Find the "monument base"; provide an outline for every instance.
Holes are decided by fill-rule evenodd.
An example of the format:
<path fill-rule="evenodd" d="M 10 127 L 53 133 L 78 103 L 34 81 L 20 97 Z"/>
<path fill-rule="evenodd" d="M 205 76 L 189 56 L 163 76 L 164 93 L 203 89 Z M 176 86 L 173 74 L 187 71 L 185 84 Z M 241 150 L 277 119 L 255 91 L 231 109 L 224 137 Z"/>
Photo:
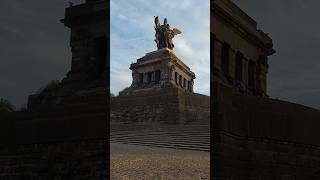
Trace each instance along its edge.
<path fill-rule="evenodd" d="M 136 63 L 132 63 L 130 66 L 130 70 L 132 70 L 132 83 L 130 87 L 126 89 L 119 93 L 119 95 L 126 95 L 140 91 L 142 92 L 149 89 L 168 88 L 178 88 L 186 92 L 193 92 L 193 86 L 195 75 L 186 64 L 184 64 L 180 58 L 171 50 L 167 48 L 164 48 L 159 50 L 147 53 L 146 55 L 138 59 Z"/>
<path fill-rule="evenodd" d="M 116 124 L 120 123 L 131 124 L 160 125 L 164 124 L 183 125 L 200 124 L 209 125 L 210 121 L 210 97 L 203 95 L 189 92 L 176 88 L 168 88 L 164 89 L 145 89 L 138 92 L 132 92 L 130 95 L 114 97 L 110 98 L 110 116 L 111 124 Z"/>
<path fill-rule="evenodd" d="M 62 87 L 61 87 L 53 92 L 44 92 L 37 94 L 30 95 L 28 99 L 28 111 L 33 112 L 44 112 L 61 110 L 64 111 L 73 107 L 77 106 L 90 109 L 89 103 L 95 106 L 101 105 L 105 107 L 107 103 L 108 91 L 105 87 L 98 87 L 87 89 L 78 90 L 74 90 Z"/>

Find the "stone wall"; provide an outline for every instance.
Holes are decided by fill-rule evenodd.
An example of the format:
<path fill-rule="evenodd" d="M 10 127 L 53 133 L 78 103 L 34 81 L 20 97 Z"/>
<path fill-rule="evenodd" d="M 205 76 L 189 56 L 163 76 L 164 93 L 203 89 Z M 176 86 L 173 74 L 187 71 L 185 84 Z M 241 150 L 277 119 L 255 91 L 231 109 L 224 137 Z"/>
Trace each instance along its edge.
<path fill-rule="evenodd" d="M 111 123 L 130 123 L 153 124 L 179 124 L 202 123 L 209 123 L 210 113 L 210 98 L 207 96 L 188 92 L 175 88 L 167 88 L 165 89 L 151 89 L 128 95 L 111 98 Z"/>
<path fill-rule="evenodd" d="M 25 144 L 6 146 L 0 145 L 0 179 L 21 180 L 25 180 L 62 179 L 66 180 L 73 179 L 108 179 L 109 171 L 109 148 L 107 139 L 97 139 L 93 140 L 88 140 L 66 141 L 52 142 L 32 144 Z"/>
<path fill-rule="evenodd" d="M 109 142 L 108 138 L 109 120 L 108 108 L 107 104 L 109 95 L 105 92 L 104 94 L 93 93 L 67 97 L 64 97 L 60 104 L 48 109 L 44 108 L 37 111 L 32 111 L 8 113 L 0 113 L 0 179 L 85 179 L 106 179 L 109 174 L 108 157 L 109 159 Z"/>
<path fill-rule="evenodd" d="M 320 126 L 320 111 L 300 105 L 278 100 L 241 95 L 233 92 L 228 88 L 216 83 L 213 86 L 214 101 L 213 134 L 213 155 L 214 177 L 220 179 L 297 179 L 320 178 L 317 174 L 320 172 L 320 131 L 318 130 Z"/>
<path fill-rule="evenodd" d="M 210 97 L 205 95 L 194 93 L 187 92 L 180 90 L 178 92 L 179 105 L 180 113 L 180 117 L 185 124 L 203 124 L 208 125 L 210 122 Z"/>

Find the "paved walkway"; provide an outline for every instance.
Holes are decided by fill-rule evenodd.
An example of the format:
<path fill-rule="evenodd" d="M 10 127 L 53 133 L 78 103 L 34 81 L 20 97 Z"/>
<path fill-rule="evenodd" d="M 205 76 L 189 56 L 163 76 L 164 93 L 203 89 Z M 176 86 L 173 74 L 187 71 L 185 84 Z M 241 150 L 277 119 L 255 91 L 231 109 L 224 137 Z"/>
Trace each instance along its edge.
<path fill-rule="evenodd" d="M 158 180 L 156 179 L 164 180 L 200 180 L 209 179 L 210 167 L 210 159 L 209 152 L 194 151 L 188 150 L 181 150 L 169 148 L 162 148 L 123 144 L 111 143 L 111 180 Z"/>

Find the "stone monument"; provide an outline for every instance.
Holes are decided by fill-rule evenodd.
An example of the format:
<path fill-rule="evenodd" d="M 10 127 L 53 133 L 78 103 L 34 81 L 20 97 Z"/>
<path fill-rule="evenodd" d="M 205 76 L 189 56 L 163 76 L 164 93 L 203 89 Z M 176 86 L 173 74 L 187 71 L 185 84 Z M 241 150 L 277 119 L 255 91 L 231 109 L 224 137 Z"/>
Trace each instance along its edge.
<path fill-rule="evenodd" d="M 268 98 L 267 89 L 268 58 L 275 53 L 273 46 L 273 41 L 269 35 L 258 28 L 257 22 L 241 9 L 231 0 L 215 0 L 211 5 L 211 46 L 213 54 L 211 54 L 211 73 L 212 111 L 213 115 L 211 123 L 212 149 L 210 157 L 214 165 L 211 170 L 214 179 L 258 179 L 262 180 L 277 179 L 320 179 L 320 147 L 319 133 L 320 121 L 320 111 L 309 107 L 276 99 Z"/>
<path fill-rule="evenodd" d="M 106 15 L 107 7 L 107 3 L 103 0 L 87 0 L 86 3 L 76 6 L 72 6 L 66 9 L 65 16 L 61 21 L 64 25 L 71 29 L 71 36 L 70 45 L 72 49 L 72 63 L 71 70 L 67 73 L 67 77 L 62 80 L 62 85 L 75 89 L 80 88 L 105 87 L 108 81 L 106 71 L 108 67 L 107 58 L 109 54 L 108 39 L 107 25 Z"/>
<path fill-rule="evenodd" d="M 109 64 L 108 58 L 109 56 L 109 32 L 107 27 L 108 23 L 107 13 L 109 8 L 107 2 L 104 0 L 86 0 L 85 3 L 77 5 L 70 3 L 68 8 L 65 11 L 65 17 L 61 21 L 65 26 L 71 29 L 70 43 L 72 54 L 71 69 L 58 85 L 57 83 L 55 90 L 37 93 L 29 96 L 28 103 L 28 109 L 34 111 L 56 108 L 72 104 L 68 99 L 73 98 L 72 102 L 76 104 L 84 97 L 93 97 L 99 94 L 104 96 L 108 96 L 107 89 L 109 82 L 108 74 Z M 106 103 L 104 98 L 100 98 Z"/>
<path fill-rule="evenodd" d="M 157 50 L 152 52 L 147 53 L 146 55 L 138 59 L 136 63 L 132 63 L 130 66 L 130 70 L 132 70 L 132 83 L 130 87 L 119 93 L 121 95 L 127 95 L 131 93 L 147 90 L 155 89 L 160 88 L 178 88 L 189 92 L 193 92 L 193 87 L 194 83 L 195 75 L 190 69 L 176 54 L 173 50 L 174 46 L 172 40 L 174 36 L 182 32 L 176 28 L 172 29 L 171 30 L 166 18 L 165 17 L 163 25 L 160 25 L 158 17 L 155 17 L 155 41 L 157 45 Z"/>
<path fill-rule="evenodd" d="M 196 123 L 208 124 L 210 115 L 210 104 L 209 97 L 204 95 L 198 94 L 193 92 L 193 88 L 195 75 L 191 70 L 176 54 L 173 50 L 174 47 L 172 39 L 182 32 L 176 28 L 171 29 L 165 17 L 163 25 L 160 25 L 159 18 L 155 16 L 155 41 L 157 46 L 157 50 L 146 54 L 130 65 L 130 70 L 132 70 L 132 85 L 120 92 L 118 97 L 112 97 L 110 102 L 111 114 L 111 124 L 121 123 L 150 124 L 178 124 L 182 125 Z"/>
<path fill-rule="evenodd" d="M 222 84 L 231 88 L 237 93 L 261 97 L 268 97 L 267 92 L 267 75 L 269 66 L 268 63 L 268 58 L 276 52 L 273 48 L 273 42 L 269 35 L 258 28 L 257 22 L 245 13 L 230 0 L 220 0 L 213 3 L 213 7 L 215 8 L 215 13 L 211 20 L 212 21 L 211 36 L 211 46 L 213 50 L 211 56 L 212 58 L 211 69 L 213 73 L 212 77 L 213 81 Z"/>

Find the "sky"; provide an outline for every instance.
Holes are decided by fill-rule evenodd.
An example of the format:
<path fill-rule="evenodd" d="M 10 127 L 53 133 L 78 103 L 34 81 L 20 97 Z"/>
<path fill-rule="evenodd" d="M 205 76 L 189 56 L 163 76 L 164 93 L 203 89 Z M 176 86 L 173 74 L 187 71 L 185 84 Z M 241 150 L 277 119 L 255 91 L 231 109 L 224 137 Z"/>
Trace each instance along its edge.
<path fill-rule="evenodd" d="M 13 103 L 18 109 L 21 104 L 26 104 L 28 95 L 33 94 L 41 87 L 45 85 L 51 80 L 57 79 L 61 80 L 70 68 L 71 60 L 71 50 L 69 46 L 69 29 L 59 22 L 64 16 L 64 10 L 68 5 L 68 1 L 64 0 L 55 0 L 51 1 L 35 0 L 30 1 L 16 0 L 1 0 L 0 11 L 0 97 L 7 99 Z M 77 1 L 73 0 L 73 2 L 78 3 L 83 1 Z"/>
<path fill-rule="evenodd" d="M 320 13 L 319 9 L 320 5 L 320 1 L 314 0 L 270 0 L 266 1 L 238 0 L 233 1 L 250 16 L 257 21 L 259 28 L 270 35 L 274 43 L 274 48 L 277 52 L 269 58 L 268 88 L 268 92 L 271 97 L 309 106 L 320 109 L 320 58 L 319 54 L 320 50 L 320 25 L 319 21 Z"/>
<path fill-rule="evenodd" d="M 171 28 L 177 27 L 183 33 L 174 37 L 173 42 L 175 46 L 174 50 L 179 57 L 187 64 L 196 75 L 194 87 L 195 92 L 208 95 L 210 94 L 210 4 L 209 0 L 202 0 L 200 4 L 198 0 L 143 0 L 111 0 L 110 24 L 111 26 L 110 33 L 110 45 L 111 49 L 110 56 L 110 91 L 116 95 L 126 87 L 130 87 L 132 80 L 132 75 L 129 69 L 130 64 L 134 62 L 139 58 L 144 56 L 147 53 L 157 49 L 154 39 L 154 16 L 159 16 L 161 24 L 166 16 Z"/>

